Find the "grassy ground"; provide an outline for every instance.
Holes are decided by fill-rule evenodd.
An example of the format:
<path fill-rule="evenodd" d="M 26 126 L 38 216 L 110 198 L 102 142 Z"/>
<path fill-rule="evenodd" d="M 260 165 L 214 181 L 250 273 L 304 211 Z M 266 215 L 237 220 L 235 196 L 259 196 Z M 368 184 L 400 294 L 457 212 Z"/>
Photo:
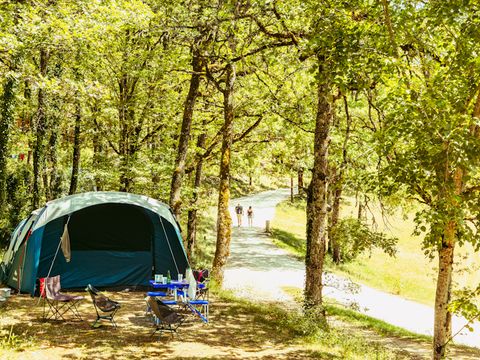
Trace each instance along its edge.
<path fill-rule="evenodd" d="M 370 254 L 365 254 L 351 264 L 335 266 L 328 262 L 328 268 L 336 273 L 347 275 L 355 280 L 378 289 L 429 305 L 433 305 L 435 289 L 436 260 L 430 260 L 426 258 L 421 248 L 421 238 L 411 236 L 415 225 L 410 218 L 403 218 L 402 214 L 396 213 L 386 221 L 382 218 L 380 209 L 372 207 L 369 215 L 370 223 L 375 218 L 377 228 L 399 238 L 397 256 L 393 258 L 376 249 Z M 272 223 L 273 235 L 277 244 L 285 248 L 298 256 L 303 257 L 305 250 L 305 210 L 303 202 L 298 202 L 292 205 L 288 201 L 278 205 L 275 218 Z M 454 280 L 457 288 L 464 286 L 476 286 L 480 281 L 480 272 L 478 271 L 480 263 L 480 254 L 474 254 L 468 246 L 457 250 L 456 270 L 454 276 Z M 343 206 L 340 216 L 355 216 L 357 210 L 353 203 Z"/>
<path fill-rule="evenodd" d="M 353 333 L 351 328 L 343 326 L 324 331 L 315 324 L 296 313 L 270 304 L 260 305 L 238 300 L 224 294 L 215 296 L 212 302 L 210 324 L 205 325 L 196 318 L 189 318 L 187 323 L 179 329 L 179 333 L 172 337 L 168 334 L 151 336 L 152 329 L 149 317 L 144 314 L 145 309 L 144 294 L 137 292 L 119 292 L 108 295 L 121 302 L 122 308 L 117 316 L 118 329 L 114 330 L 108 323 L 97 329 L 90 328 L 96 314 L 90 301 L 84 301 L 79 308 L 85 321 L 70 321 L 64 322 L 42 321 L 42 307 L 37 304 L 37 300 L 24 295 L 11 297 L 5 307 L 0 310 L 0 359 L 139 359 L 156 358 L 183 359 L 406 359 L 419 358 L 406 351 L 401 346 L 389 351 L 389 345 L 362 335 Z"/>

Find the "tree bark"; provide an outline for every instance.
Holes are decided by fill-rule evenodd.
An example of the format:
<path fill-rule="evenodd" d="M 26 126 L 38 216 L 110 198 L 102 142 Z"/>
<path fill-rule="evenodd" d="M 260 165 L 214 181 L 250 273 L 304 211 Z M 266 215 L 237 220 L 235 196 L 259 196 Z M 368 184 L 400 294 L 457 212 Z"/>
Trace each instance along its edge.
<path fill-rule="evenodd" d="M 195 178 L 193 192 L 193 196 L 192 201 L 191 208 L 188 212 L 187 231 L 187 254 L 190 261 L 194 258 L 195 254 L 196 237 L 197 229 L 197 210 L 199 194 L 201 184 L 202 180 L 203 164 L 203 158 L 201 155 L 197 157 L 197 162 L 195 170 Z M 206 133 L 202 133 L 198 138 L 197 143 L 197 148 L 204 148 L 206 141 Z"/>
<path fill-rule="evenodd" d="M 203 63 L 198 50 L 192 49 L 193 54 L 192 61 L 192 67 L 193 71 L 190 80 L 190 85 L 188 94 L 185 102 L 180 136 L 178 145 L 177 154 L 175 162 L 175 166 L 172 178 L 169 204 L 178 220 L 179 220 L 181 208 L 181 192 L 182 182 L 185 171 L 185 165 L 194 110 L 200 84 Z"/>
<path fill-rule="evenodd" d="M 44 154 L 44 147 L 43 143 L 46 131 L 46 121 L 45 98 L 45 89 L 39 87 L 38 94 L 38 100 L 36 116 L 36 138 L 33 153 L 33 190 L 32 205 L 35 210 L 40 206 L 40 200 L 41 196 L 40 191 L 41 165 Z M 39 66 L 40 74 L 43 78 L 47 75 L 48 53 L 43 47 L 40 51 L 40 57 Z"/>
<path fill-rule="evenodd" d="M 138 78 L 133 78 L 125 72 L 118 81 L 119 89 L 119 98 L 118 111 L 120 130 L 118 147 L 118 151 L 120 158 L 120 173 L 119 180 L 120 184 L 119 191 L 124 192 L 131 192 L 133 183 L 133 174 L 132 167 L 134 163 L 137 151 L 138 139 L 141 129 L 140 125 L 134 126 L 135 122 L 135 104 L 134 92 L 135 84 Z"/>
<path fill-rule="evenodd" d="M 217 236 L 216 249 L 212 269 L 212 275 L 221 287 L 223 282 L 224 270 L 230 251 L 231 231 L 232 220 L 229 212 L 230 186 L 230 173 L 231 149 L 233 138 L 234 106 L 234 87 L 236 76 L 235 68 L 233 64 L 228 64 L 226 68 L 225 83 L 226 86 L 223 92 L 224 102 L 224 127 L 223 131 L 220 168 L 220 176 L 217 223 Z"/>
<path fill-rule="evenodd" d="M 433 359 L 438 360 L 443 359 L 445 355 L 446 344 L 451 335 L 451 314 L 448 308 L 450 302 L 454 254 L 456 223 L 453 221 L 449 221 L 445 229 L 442 245 L 439 251 L 439 268 L 437 280 L 435 303 L 434 326 L 434 350 Z"/>
<path fill-rule="evenodd" d="M 317 93 L 318 97 L 315 132 L 314 139 L 314 164 L 312 174 L 312 179 L 308 190 L 307 203 L 307 232 L 306 236 L 307 242 L 306 259 L 305 308 L 318 307 L 324 316 L 322 305 L 322 277 L 325 253 L 325 247 L 327 204 L 327 167 L 330 125 L 332 120 L 332 108 L 329 98 L 329 94 L 330 90 L 328 82 L 323 79 L 324 75 L 323 59 L 319 58 L 318 91 Z"/>
<path fill-rule="evenodd" d="M 453 270 L 454 252 L 456 241 L 456 232 L 458 225 L 455 220 L 451 220 L 446 224 L 440 249 L 438 250 L 439 256 L 439 265 L 435 301 L 434 328 L 433 351 L 433 359 L 438 360 L 443 359 L 445 355 L 447 344 L 451 337 L 451 319 L 452 315 L 448 309 L 451 297 L 452 274 Z M 458 207 L 458 201 L 455 199 L 462 195 L 463 189 L 463 183 L 466 173 L 462 168 L 458 167 L 454 170 L 453 179 L 453 199 L 450 206 L 454 208 Z M 480 90 L 477 95 L 472 117 L 476 118 L 480 118 Z M 478 127 L 474 124 L 470 129 L 470 133 L 475 137 L 479 137 Z"/>
<path fill-rule="evenodd" d="M 58 170 L 57 163 L 58 165 L 57 152 L 58 128 L 58 119 L 55 119 L 53 124 L 48 144 L 49 151 L 48 152 L 48 158 L 47 158 L 49 169 L 49 182 L 48 186 L 49 190 L 47 194 L 47 201 L 55 199 L 59 197 L 61 193 L 61 179 Z"/>
<path fill-rule="evenodd" d="M 342 149 L 342 162 L 339 168 L 332 177 L 333 193 L 333 198 L 332 211 L 330 216 L 329 231 L 329 237 L 331 248 L 332 258 L 335 264 L 339 264 L 341 261 L 341 251 L 340 244 L 331 230 L 337 225 L 339 219 L 340 207 L 340 202 L 343 190 L 344 172 L 348 162 L 347 152 L 348 150 L 348 143 L 350 136 L 351 124 L 352 120 L 350 116 L 347 97 L 343 95 L 345 113 L 346 115 L 346 129 Z"/>
<path fill-rule="evenodd" d="M 343 189 L 342 185 L 338 182 L 342 180 L 337 178 L 334 187 L 332 210 L 330 218 L 329 229 L 329 237 L 331 248 L 332 258 L 335 264 L 339 264 L 341 261 L 341 253 L 340 244 L 331 230 L 338 224 L 340 208 L 340 201 Z"/>
<path fill-rule="evenodd" d="M 80 148 L 81 121 L 82 118 L 81 111 L 80 99 L 76 98 L 76 103 L 74 137 L 73 155 L 72 164 L 71 180 L 70 182 L 69 195 L 75 194 L 77 190 L 78 180 L 78 176 L 80 160 L 81 149 Z"/>
<path fill-rule="evenodd" d="M 290 200 L 293 204 L 294 200 L 294 180 L 292 175 L 290 178 Z"/>
<path fill-rule="evenodd" d="M 300 168 L 297 173 L 298 183 L 298 192 L 300 193 L 304 188 L 304 181 L 303 177 L 304 173 L 304 169 L 302 168 Z"/>
<path fill-rule="evenodd" d="M 58 168 L 58 153 L 57 149 L 58 143 L 58 137 L 60 120 L 61 98 L 55 97 L 52 101 L 52 113 L 49 128 L 50 131 L 48 145 L 48 151 L 46 156 L 46 160 L 48 165 L 48 172 L 49 176 L 48 191 L 46 191 L 46 195 L 47 201 L 58 198 L 61 194 L 61 177 Z M 55 77 L 59 80 L 61 79 L 63 70 L 60 62 L 57 62 L 54 69 Z"/>
<path fill-rule="evenodd" d="M 13 122 L 15 99 L 15 92 L 16 81 L 13 76 L 9 76 L 4 84 L 2 96 L 0 99 L 0 107 L 1 111 L 0 118 L 0 218 L 3 212 L 6 201 L 6 192 L 7 170 L 6 166 L 8 154 L 8 146 L 10 131 L 10 127 Z"/>
<path fill-rule="evenodd" d="M 103 149 L 102 141 L 100 137 L 98 132 L 93 133 L 93 156 L 92 160 L 94 169 L 98 170 L 102 168 L 101 160 Z M 103 187 L 103 184 L 101 179 L 98 174 L 99 173 L 95 173 L 94 179 L 95 185 L 95 191 L 102 191 Z M 94 113 L 93 116 L 96 116 L 96 112 L 94 109 Z"/>

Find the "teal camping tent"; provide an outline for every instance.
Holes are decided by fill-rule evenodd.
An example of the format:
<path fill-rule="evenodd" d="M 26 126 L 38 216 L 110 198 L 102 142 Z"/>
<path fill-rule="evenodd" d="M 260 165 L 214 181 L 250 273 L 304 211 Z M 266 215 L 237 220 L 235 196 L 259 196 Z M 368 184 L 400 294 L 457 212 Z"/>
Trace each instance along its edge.
<path fill-rule="evenodd" d="M 125 287 L 146 286 L 155 273 L 166 274 L 168 270 L 173 275 L 184 272 L 189 265 L 183 246 L 178 224 L 167 205 L 149 197 L 119 192 L 89 192 L 69 196 L 49 202 L 43 208 L 33 211 L 28 218 L 22 221 L 13 232 L 8 249 L 4 256 L 0 271 L 3 283 L 22 292 L 34 294 L 37 279 L 47 276 L 61 275 L 62 288 L 82 288 L 90 283 L 97 287 Z"/>

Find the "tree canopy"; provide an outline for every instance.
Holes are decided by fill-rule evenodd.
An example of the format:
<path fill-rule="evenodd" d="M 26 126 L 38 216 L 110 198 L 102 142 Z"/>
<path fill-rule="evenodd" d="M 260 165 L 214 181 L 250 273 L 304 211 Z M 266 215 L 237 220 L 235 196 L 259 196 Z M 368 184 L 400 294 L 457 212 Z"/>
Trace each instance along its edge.
<path fill-rule="evenodd" d="M 371 199 L 398 204 L 418 204 L 416 216 L 417 233 L 425 236 L 421 245 L 427 256 L 439 258 L 436 301 L 434 358 L 443 358 L 450 334 L 451 275 L 455 246 L 469 243 L 479 250 L 480 109 L 479 5 L 469 1 L 363 0 L 349 1 L 226 1 L 54 0 L 35 2 L 17 0 L 0 4 L 0 241 L 5 245 L 13 228 L 25 214 L 49 200 L 79 191 L 118 190 L 150 195 L 168 203 L 183 224 L 190 261 L 195 260 L 199 211 L 215 204 L 218 210 L 216 251 L 212 266 L 215 277 L 221 282 L 229 250 L 231 223 L 228 207 L 232 190 L 236 195 L 250 189 L 265 175 L 272 184 L 297 175 L 307 198 L 306 308 L 322 307 L 322 273 L 327 241 L 331 244 L 335 263 L 350 248 L 341 245 L 342 239 L 370 236 L 363 224 L 337 218 L 343 194 L 355 195 L 364 204 Z M 393 253 L 391 240 L 375 234 L 378 244 Z"/>

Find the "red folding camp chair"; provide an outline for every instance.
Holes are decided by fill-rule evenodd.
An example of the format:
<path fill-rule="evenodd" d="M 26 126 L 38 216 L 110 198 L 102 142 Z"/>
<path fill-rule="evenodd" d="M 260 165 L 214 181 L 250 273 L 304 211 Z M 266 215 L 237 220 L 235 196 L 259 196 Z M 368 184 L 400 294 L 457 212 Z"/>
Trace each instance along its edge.
<path fill-rule="evenodd" d="M 60 293 L 61 288 L 60 279 L 60 275 L 52 277 L 40 278 L 40 295 L 44 301 L 43 319 L 46 320 L 52 319 L 57 320 L 65 320 L 64 316 L 67 312 L 71 312 L 76 319 L 81 320 L 82 319 L 77 307 L 78 302 L 85 298 L 82 296 L 69 295 Z"/>
<path fill-rule="evenodd" d="M 208 286 L 209 280 L 209 270 L 207 269 L 203 269 L 201 270 L 193 270 L 193 274 L 195 279 L 198 283 L 203 285 L 201 286 L 197 286 L 197 292 L 195 297 L 196 299 L 209 300 L 209 290 Z"/>

